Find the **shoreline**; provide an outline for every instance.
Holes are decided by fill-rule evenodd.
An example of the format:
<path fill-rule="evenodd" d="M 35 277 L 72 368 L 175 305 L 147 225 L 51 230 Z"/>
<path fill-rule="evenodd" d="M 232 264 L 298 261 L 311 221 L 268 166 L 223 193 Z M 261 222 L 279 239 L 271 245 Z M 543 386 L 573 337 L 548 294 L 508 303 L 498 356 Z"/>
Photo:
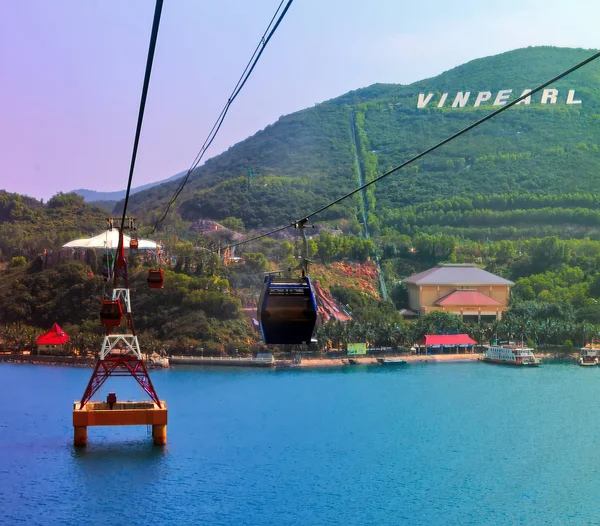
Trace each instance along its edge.
<path fill-rule="evenodd" d="M 97 360 L 90 358 L 75 358 L 62 356 L 36 355 L 2 354 L 0 354 L 0 363 L 24 364 L 35 365 L 44 365 L 61 366 L 85 368 L 93 368 Z"/>
<path fill-rule="evenodd" d="M 465 354 L 431 355 L 404 355 L 386 356 L 386 358 L 396 358 L 404 360 L 408 363 L 436 363 L 467 362 L 478 361 L 481 355 L 474 353 Z M 350 365 L 341 360 L 347 361 L 348 357 L 342 358 L 328 358 L 318 359 L 304 358 L 298 367 L 310 368 L 331 367 L 351 367 L 356 365 Z M 350 358 L 357 361 L 357 366 L 380 365 L 375 357 L 361 357 L 351 356 Z"/>
<path fill-rule="evenodd" d="M 301 363 L 295 364 L 290 360 L 275 360 L 272 365 L 258 364 L 238 363 L 240 364 L 231 363 L 235 360 L 207 360 L 196 364 L 202 367 L 242 367 L 262 369 L 268 368 L 273 369 L 301 368 L 309 369 L 362 366 L 375 366 L 380 365 L 375 357 L 346 356 L 333 358 L 317 358 L 303 357 Z M 85 368 L 94 368 L 97 359 L 87 358 L 76 358 L 56 356 L 6 355 L 0 355 L 0 363 L 58 366 Z M 409 355 L 386 355 L 385 358 L 394 358 L 405 360 L 407 364 L 430 363 L 459 363 L 480 361 L 483 354 L 475 353 L 467 353 L 463 354 Z M 546 353 L 535 353 L 537 357 L 544 361 L 576 361 L 577 357 L 556 356 Z M 348 358 L 356 360 L 357 364 L 348 364 Z M 177 368 L 178 364 L 168 366 Z M 195 365 L 192 359 L 190 364 Z"/>

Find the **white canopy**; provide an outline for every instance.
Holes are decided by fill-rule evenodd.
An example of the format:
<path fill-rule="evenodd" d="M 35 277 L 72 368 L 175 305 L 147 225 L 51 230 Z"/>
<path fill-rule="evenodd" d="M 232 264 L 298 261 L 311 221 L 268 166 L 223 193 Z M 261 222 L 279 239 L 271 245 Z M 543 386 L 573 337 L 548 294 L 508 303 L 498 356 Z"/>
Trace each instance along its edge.
<path fill-rule="evenodd" d="M 62 248 L 85 248 L 104 249 L 102 248 L 115 249 L 118 247 L 119 233 L 119 229 L 113 229 L 111 230 L 107 230 L 101 234 L 91 238 L 81 239 L 77 239 L 65 244 Z M 158 245 L 156 242 L 149 240 L 138 239 L 138 250 L 150 250 L 155 251 Z M 123 237 L 125 250 L 130 248 L 130 237 L 124 234 Z"/>

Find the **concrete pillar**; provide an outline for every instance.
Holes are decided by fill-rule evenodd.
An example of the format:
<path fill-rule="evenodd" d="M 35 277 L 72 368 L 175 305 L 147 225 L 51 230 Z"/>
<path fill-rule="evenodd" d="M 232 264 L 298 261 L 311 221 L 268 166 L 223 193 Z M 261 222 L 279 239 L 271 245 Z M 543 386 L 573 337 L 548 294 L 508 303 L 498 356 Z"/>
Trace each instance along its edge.
<path fill-rule="evenodd" d="M 74 446 L 79 447 L 86 447 L 88 438 L 87 431 L 87 426 L 74 426 Z"/>
<path fill-rule="evenodd" d="M 167 439 L 167 425 L 152 425 L 152 431 L 153 441 L 154 445 L 166 445 Z"/>

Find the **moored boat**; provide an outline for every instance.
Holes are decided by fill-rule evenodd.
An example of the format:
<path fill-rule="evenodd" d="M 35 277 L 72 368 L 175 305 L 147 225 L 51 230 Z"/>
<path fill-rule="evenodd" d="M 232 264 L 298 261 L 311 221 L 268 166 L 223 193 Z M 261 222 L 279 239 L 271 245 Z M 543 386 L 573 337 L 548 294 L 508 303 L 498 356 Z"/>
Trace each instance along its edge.
<path fill-rule="evenodd" d="M 382 365 L 404 365 L 408 362 L 399 358 L 377 358 L 377 362 Z"/>
<path fill-rule="evenodd" d="M 523 346 L 518 346 L 514 344 L 507 345 L 492 345 L 488 346 L 482 360 L 483 362 L 520 366 L 537 366 L 540 364 L 540 360 L 534 356 L 533 349 Z"/>
<path fill-rule="evenodd" d="M 579 364 L 581 366 L 597 366 L 599 361 L 598 356 L 598 351 L 600 348 L 600 344 L 596 343 L 591 343 L 580 349 Z"/>

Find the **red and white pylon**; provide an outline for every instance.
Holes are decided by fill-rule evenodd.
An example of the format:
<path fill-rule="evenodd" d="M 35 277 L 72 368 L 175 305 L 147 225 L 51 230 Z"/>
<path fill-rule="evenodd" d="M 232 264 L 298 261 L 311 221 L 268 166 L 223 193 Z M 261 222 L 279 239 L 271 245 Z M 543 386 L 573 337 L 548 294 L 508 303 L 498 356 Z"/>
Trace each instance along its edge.
<path fill-rule="evenodd" d="M 107 327 L 100 355 L 79 405 L 81 410 L 109 377 L 119 377 L 130 376 L 134 378 L 153 401 L 160 409 L 161 403 L 144 364 L 140 347 L 133 322 L 128 281 L 127 262 L 124 255 L 123 234 L 122 227 L 119 233 L 119 243 L 114 268 L 112 300 L 121 302 L 126 321 L 128 332 L 120 334 L 111 334 L 111 327 Z M 119 279 L 124 281 L 125 287 L 116 287 Z"/>

